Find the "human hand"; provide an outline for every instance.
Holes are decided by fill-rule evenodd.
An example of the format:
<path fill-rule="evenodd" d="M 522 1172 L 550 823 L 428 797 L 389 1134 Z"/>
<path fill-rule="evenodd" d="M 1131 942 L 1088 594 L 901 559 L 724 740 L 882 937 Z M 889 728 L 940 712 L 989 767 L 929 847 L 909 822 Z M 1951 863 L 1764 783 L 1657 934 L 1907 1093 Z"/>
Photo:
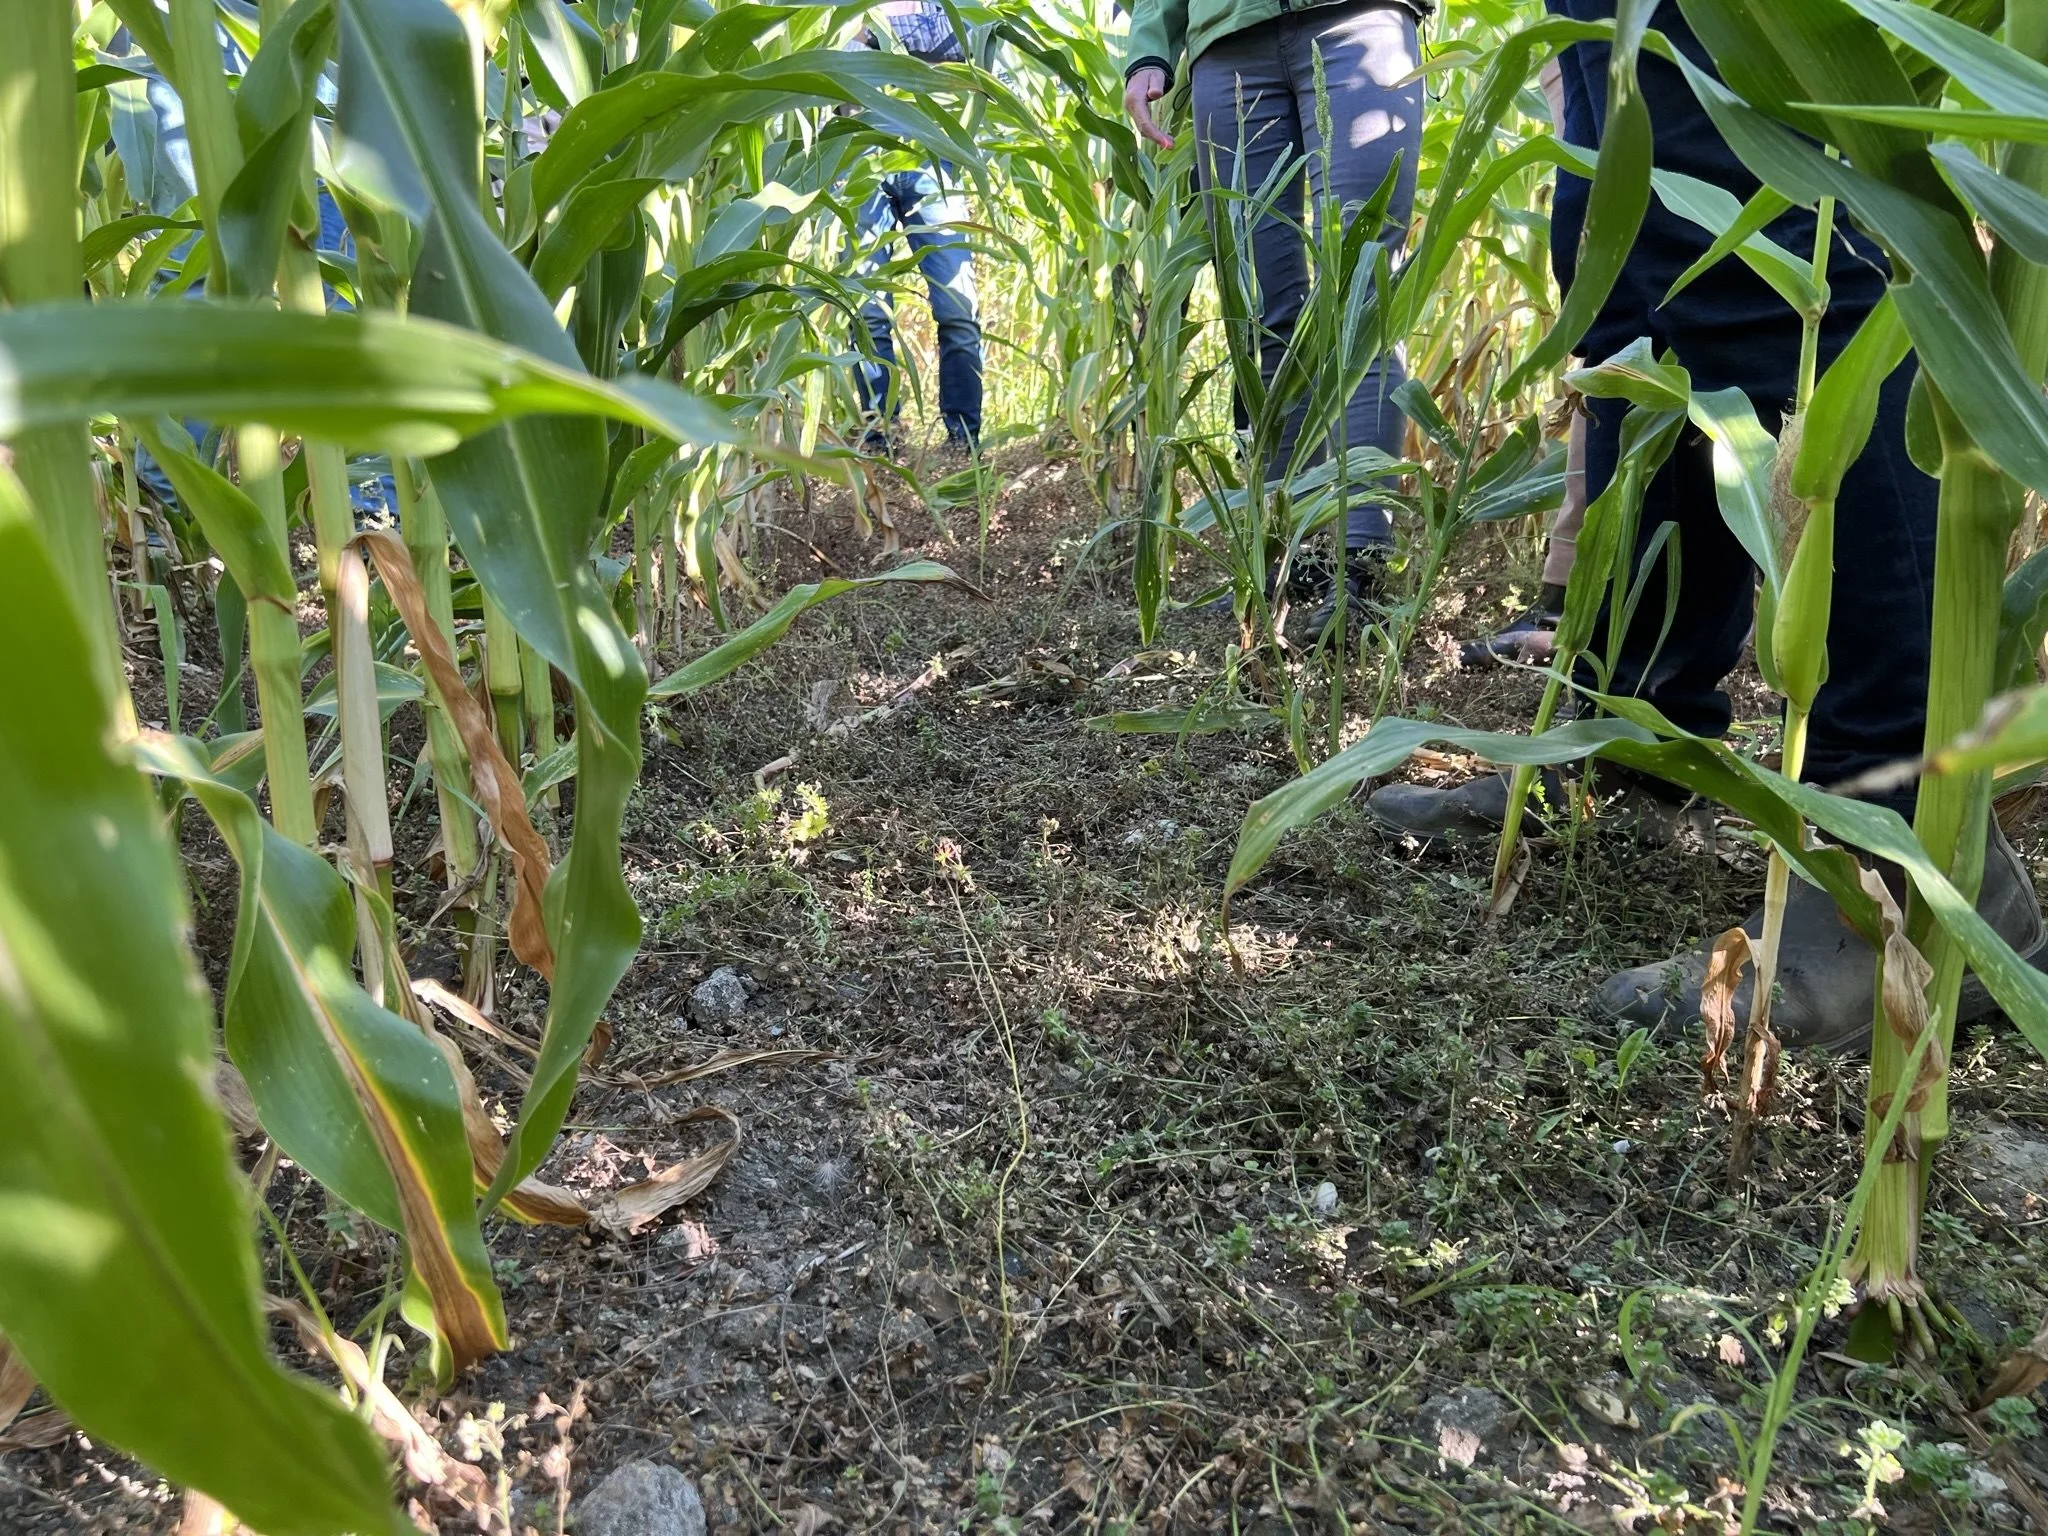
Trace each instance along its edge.
<path fill-rule="evenodd" d="M 1165 149 L 1172 149 L 1174 141 L 1157 123 L 1151 111 L 1151 104 L 1166 95 L 1169 83 L 1165 71 L 1155 66 L 1149 66 L 1135 71 L 1127 82 L 1124 98 L 1124 110 L 1136 127 L 1141 137 Z"/>

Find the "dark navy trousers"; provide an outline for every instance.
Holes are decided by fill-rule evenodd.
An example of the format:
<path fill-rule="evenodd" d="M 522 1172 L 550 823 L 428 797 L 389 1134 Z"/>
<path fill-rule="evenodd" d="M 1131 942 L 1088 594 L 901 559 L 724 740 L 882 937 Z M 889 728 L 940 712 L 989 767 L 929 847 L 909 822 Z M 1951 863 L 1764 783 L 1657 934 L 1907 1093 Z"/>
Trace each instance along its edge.
<path fill-rule="evenodd" d="M 1904 448 L 1905 411 L 1914 364 L 1911 358 L 1886 382 L 1870 443 L 1845 480 L 1838 503 L 1828 680 L 1814 703 L 1805 777 L 1822 785 L 1921 751 L 1930 641 L 1937 483 L 1912 465 Z M 1614 692 L 1641 694 L 1681 728 L 1707 737 L 1725 733 L 1733 712 L 1722 681 L 1738 661 L 1754 614 L 1755 570 L 1718 511 L 1708 441 L 1687 427 L 1675 452 L 1647 489 L 1639 526 L 1639 563 L 1664 523 L 1674 524 L 1679 588 L 1673 622 L 1661 641 L 1672 556 L 1660 555 L 1620 647 Z M 1773 433 L 1795 396 L 1802 321 L 1774 291 L 1734 256 L 1718 263 L 1667 305 L 1661 300 L 1673 281 L 1710 247 L 1712 235 L 1653 200 L 1618 282 L 1580 348 L 1588 361 L 1601 361 L 1642 336 L 1675 353 L 1699 390 L 1740 387 Z M 1759 186 L 1719 135 L 1676 66 L 1644 53 L 1639 60 L 1640 87 L 1654 125 L 1654 165 L 1713 183 L 1746 201 Z M 1829 268 L 1831 303 L 1818 341 L 1823 371 L 1882 296 L 1889 275 L 1879 247 L 1838 215 Z M 1566 140 L 1591 149 L 1604 129 L 1609 48 L 1578 43 L 1561 57 Z M 1552 228 L 1552 259 L 1561 286 L 1571 286 L 1589 183 L 1560 174 Z M 1623 401 L 1594 401 L 1588 442 L 1587 495 L 1597 496 L 1615 476 Z M 1794 255 L 1811 257 L 1815 212 L 1794 208 L 1764 231 Z M 1674 2 L 1664 0 L 1652 23 L 1694 62 L 1710 63 Z M 1585 21 L 1613 17 L 1615 0 L 1546 0 L 1551 12 Z M 1604 652 L 1605 616 L 1594 645 Z"/>

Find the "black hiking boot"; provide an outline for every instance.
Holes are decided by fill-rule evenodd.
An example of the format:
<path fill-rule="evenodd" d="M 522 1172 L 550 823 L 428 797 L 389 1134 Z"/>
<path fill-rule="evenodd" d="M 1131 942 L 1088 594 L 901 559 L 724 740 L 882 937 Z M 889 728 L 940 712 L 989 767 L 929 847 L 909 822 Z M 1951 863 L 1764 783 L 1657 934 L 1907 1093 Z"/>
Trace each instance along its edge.
<path fill-rule="evenodd" d="M 1459 651 L 1461 669 L 1471 670 L 1501 661 L 1546 662 L 1554 652 L 1555 633 L 1562 614 L 1533 607 L 1518 615 L 1500 631 L 1480 639 L 1462 642 Z"/>
<path fill-rule="evenodd" d="M 1292 614 L 1301 605 L 1320 602 L 1332 593 L 1331 569 L 1328 557 L 1318 550 L 1298 550 L 1288 566 L 1284 597 Z M 1233 589 L 1200 606 L 1196 611 L 1219 616 L 1234 616 L 1236 597 Z M 1276 608 L 1280 605 L 1282 591 L 1277 564 L 1269 564 L 1265 576 L 1265 594 L 1269 607 Z"/>
<path fill-rule="evenodd" d="M 1541 589 L 1536 602 L 1510 620 L 1506 626 L 1495 634 L 1460 643 L 1460 666 L 1466 670 L 1482 667 L 1504 659 L 1531 662 L 1548 661 L 1553 651 L 1555 632 L 1562 617 L 1565 595 L 1565 587 L 1546 583 Z"/>
<path fill-rule="evenodd" d="M 1387 587 L 1389 548 L 1371 545 L 1346 550 L 1343 571 L 1346 627 L 1354 632 L 1383 606 Z M 1317 589 L 1308 600 L 1322 599 L 1303 621 L 1304 630 L 1314 644 L 1326 635 L 1337 618 L 1338 594 L 1326 563 L 1315 571 Z"/>
<path fill-rule="evenodd" d="M 1875 998 L 1875 958 L 1870 945 L 1845 922 L 1831 896 L 1795 877 L 1790 888 L 1781 937 L 1770 1025 L 1786 1048 L 1814 1047 L 1833 1053 L 1859 1053 L 1868 1049 Z M 1671 1031 L 1688 1026 L 1700 1017 L 1701 990 L 1711 944 L 1687 955 L 1617 973 L 1598 988 L 1593 1001 L 1594 1013 L 1621 1027 Z M 2024 961 L 2048 970 L 2048 934 L 2030 878 L 2013 847 L 1994 823 L 1990 831 L 1977 911 Z M 1997 1006 L 1976 976 L 1966 974 L 1958 1007 L 1958 1023 L 1970 1023 L 1991 1013 Z M 1753 997 L 1753 971 L 1746 970 L 1734 998 L 1734 1018 L 1746 1022 Z M 1764 914 L 1758 909 L 1742 925 L 1753 940 L 1761 934 Z"/>
<path fill-rule="evenodd" d="M 1493 839 L 1504 826 L 1511 789 L 1511 772 L 1499 770 L 1448 789 L 1408 783 L 1387 784 L 1375 792 L 1367 802 L 1368 814 L 1386 830 L 1425 840 Z M 1630 830 L 1640 843 L 1653 847 L 1669 846 L 1688 826 L 1705 841 L 1712 837 L 1712 812 L 1698 800 L 1678 802 L 1662 797 L 1637 780 L 1617 776 L 1592 811 L 1602 819 Z M 1556 830 L 1570 824 L 1569 794 L 1576 791 L 1554 769 L 1539 769 L 1525 806 L 1525 825 L 1533 830 Z"/>

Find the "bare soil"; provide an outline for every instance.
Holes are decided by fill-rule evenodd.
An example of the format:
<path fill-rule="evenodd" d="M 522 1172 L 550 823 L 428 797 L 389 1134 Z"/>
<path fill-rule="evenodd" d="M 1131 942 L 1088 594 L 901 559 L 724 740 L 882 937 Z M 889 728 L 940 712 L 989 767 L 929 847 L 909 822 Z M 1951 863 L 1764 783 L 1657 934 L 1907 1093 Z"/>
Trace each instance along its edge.
<path fill-rule="evenodd" d="M 1676 952 L 1739 917 L 1761 890 L 1762 860 L 1727 820 L 1708 849 L 1650 851 L 1601 826 L 1538 848 L 1518 904 L 1497 924 L 1481 913 L 1492 849 L 1422 849 L 1374 831 L 1355 802 L 1289 841 L 1219 929 L 1221 883 L 1244 810 L 1294 771 L 1278 738 L 1124 736 L 1089 726 L 1092 716 L 1194 700 L 1222 666 L 1230 621 L 1181 612 L 1144 648 L 1114 563 L 1073 576 L 1099 513 L 1079 465 L 1034 448 L 1002 456 L 983 549 L 973 505 L 951 512 L 952 543 L 912 504 L 898 509 L 906 551 L 948 561 L 983 592 L 883 587 L 814 612 L 766 657 L 712 692 L 655 710 L 626 846 L 647 939 L 609 1014 L 616 1038 L 543 1176 L 618 1184 L 709 1144 L 696 1105 L 732 1110 L 745 1138 L 721 1180 L 655 1230 L 629 1240 L 491 1222 L 515 1343 L 441 1395 L 411 1379 L 420 1419 L 501 1482 L 485 1515 L 411 1486 L 417 1516 L 440 1530 L 574 1530 L 578 1496 L 630 1459 L 665 1458 L 697 1479 L 714 1529 L 760 1531 L 1724 1530 L 1783 1339 L 1787 1305 L 1840 1214 L 1859 1162 L 1865 1071 L 1858 1061 L 1791 1059 L 1748 1180 L 1727 1180 L 1728 1106 L 1701 1091 L 1696 1039 L 1622 1043 L 1585 1011 L 1590 988 L 1613 968 Z M 1966 1426 L 1957 1403 L 2048 1311 L 2048 1206 L 1964 1180 L 1956 1157 L 1940 1166 L 1924 1261 L 1959 1322 L 1932 1365 L 1862 1366 L 1844 1354 L 1845 1318 L 1822 1325 L 1766 1496 L 1777 1531 L 2023 1531 L 2048 1455 L 2026 1419 Z M 1406 670 L 1403 707 L 1456 723 L 1514 728 L 1534 702 L 1528 676 L 1449 670 L 1450 639 L 1501 617 L 1525 550 L 1488 532 L 1435 603 Z M 0 1531 L 170 1531 L 179 1501 L 149 1474 L 77 1436 L 0 1460 Z M 331 1314 L 349 1328 L 384 1315 L 394 1277 L 392 1246 L 285 1168 L 268 1193 Z M 2048 1067 L 2000 1020 L 1958 1042 L 1957 1135 L 2048 1136 Z M 824 493 L 759 554 L 775 585 L 891 565 Z M 831 1053 L 664 1087 L 645 1080 L 737 1047 Z M 694 1023 L 689 996 L 716 966 L 735 966 L 752 994 L 736 1020 Z M 832 738 L 818 724 L 885 701 L 950 654 L 909 708 Z M 500 998 L 499 1023 L 533 1039 L 542 998 L 515 980 Z M 423 856 L 405 877 L 416 923 L 434 906 Z M 224 956 L 231 885 L 201 935 Z M 407 811 L 414 855 L 430 836 L 424 794 Z M 407 1335 L 387 1374 L 404 1383 L 419 1353 Z M 512 1079 L 474 1058 L 494 1105 Z M 446 935 L 418 929 L 422 956 L 446 954 Z M 1765 713 L 1752 680 L 1738 712 Z"/>

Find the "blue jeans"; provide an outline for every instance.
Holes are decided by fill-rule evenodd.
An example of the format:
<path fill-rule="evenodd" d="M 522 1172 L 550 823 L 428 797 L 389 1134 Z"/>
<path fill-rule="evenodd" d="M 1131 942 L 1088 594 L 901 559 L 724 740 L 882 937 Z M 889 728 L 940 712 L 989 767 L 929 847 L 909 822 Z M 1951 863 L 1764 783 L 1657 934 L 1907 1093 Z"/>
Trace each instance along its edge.
<path fill-rule="evenodd" d="M 971 249 L 961 231 L 939 227 L 966 220 L 965 198 L 944 190 L 935 170 L 891 172 L 859 212 L 855 236 L 863 246 L 892 225 L 904 231 L 925 281 L 938 337 L 938 403 L 949 439 L 975 443 L 981 434 L 983 398 L 983 339 L 977 312 Z M 893 319 L 894 293 L 884 293 L 870 300 L 860 311 L 875 355 L 856 364 L 856 382 L 862 406 L 880 420 L 893 422 L 901 413 Z M 883 263 L 879 253 L 867 269 L 873 271 Z"/>
<path fill-rule="evenodd" d="M 1910 357 L 1884 386 L 1871 439 L 1844 481 L 1838 502 L 1834 592 L 1828 637 L 1830 672 L 1813 708 L 1805 777 L 1824 785 L 1921 752 L 1930 643 L 1937 483 L 1912 465 L 1903 446 L 1906 403 L 1915 364 Z M 1661 644 L 1670 557 L 1651 575 L 1620 648 L 1613 691 L 1641 694 L 1684 730 L 1711 737 L 1727 731 L 1733 710 L 1721 682 L 1739 661 L 1754 612 L 1755 569 L 1719 513 L 1709 443 L 1690 429 L 1646 490 L 1639 528 L 1638 563 L 1663 522 L 1675 525 L 1680 573 L 1671 627 Z M 1668 305 L 1659 302 L 1673 280 L 1710 247 L 1708 233 L 1653 201 L 1618 281 L 1582 346 L 1594 362 L 1647 335 L 1659 352 L 1672 348 L 1698 389 L 1742 388 L 1773 432 L 1796 389 L 1802 323 L 1788 305 L 1738 259 L 1723 259 Z M 1653 121 L 1655 165 L 1714 183 L 1746 201 L 1759 185 L 1724 142 L 1676 67 L 1644 53 L 1639 62 L 1640 89 Z M 1833 296 L 1819 336 L 1819 365 L 1825 370 L 1882 295 L 1889 275 L 1879 248 L 1844 220 L 1836 226 L 1828 271 Z M 1607 46 L 1579 43 L 1561 55 L 1565 138 L 1584 147 L 1597 143 L 1606 123 Z M 1597 497 L 1616 474 L 1624 402 L 1591 401 L 1586 494 Z M 1572 281 L 1588 186 L 1580 178 L 1560 176 L 1552 230 L 1554 266 L 1563 287 Z M 1796 207 L 1772 222 L 1766 233 L 1797 256 L 1813 251 L 1815 214 Z M 1676 5 L 1665 0 L 1651 23 L 1693 61 L 1712 67 Z M 1550 11 L 1583 20 L 1613 17 L 1615 0 L 1547 0 Z"/>
<path fill-rule="evenodd" d="M 1261 312 L 1260 374 L 1270 383 L 1287 351 L 1312 287 L 1303 233 L 1304 180 L 1315 197 L 1331 196 L 1348 209 L 1371 199 L 1397 163 L 1399 169 L 1381 237 L 1398 260 L 1412 209 L 1423 130 L 1422 87 L 1412 76 L 1418 59 L 1415 12 L 1389 0 L 1354 0 L 1289 11 L 1217 41 L 1192 64 L 1191 83 L 1200 182 L 1257 191 L 1283 162 L 1292 169 L 1272 216 L 1252 231 L 1251 246 Z M 1403 454 L 1406 420 L 1393 398 L 1407 376 L 1397 348 L 1369 367 L 1344 411 L 1343 440 L 1349 448 L 1376 447 L 1397 460 Z M 1346 549 L 1385 548 L 1393 543 L 1392 521 L 1383 505 L 1354 497 L 1347 508 Z M 1278 465 L 1290 463 L 1307 414 L 1305 401 L 1293 407 L 1278 446 Z M 1318 123 L 1316 57 L 1320 58 L 1333 139 L 1327 158 Z"/>

